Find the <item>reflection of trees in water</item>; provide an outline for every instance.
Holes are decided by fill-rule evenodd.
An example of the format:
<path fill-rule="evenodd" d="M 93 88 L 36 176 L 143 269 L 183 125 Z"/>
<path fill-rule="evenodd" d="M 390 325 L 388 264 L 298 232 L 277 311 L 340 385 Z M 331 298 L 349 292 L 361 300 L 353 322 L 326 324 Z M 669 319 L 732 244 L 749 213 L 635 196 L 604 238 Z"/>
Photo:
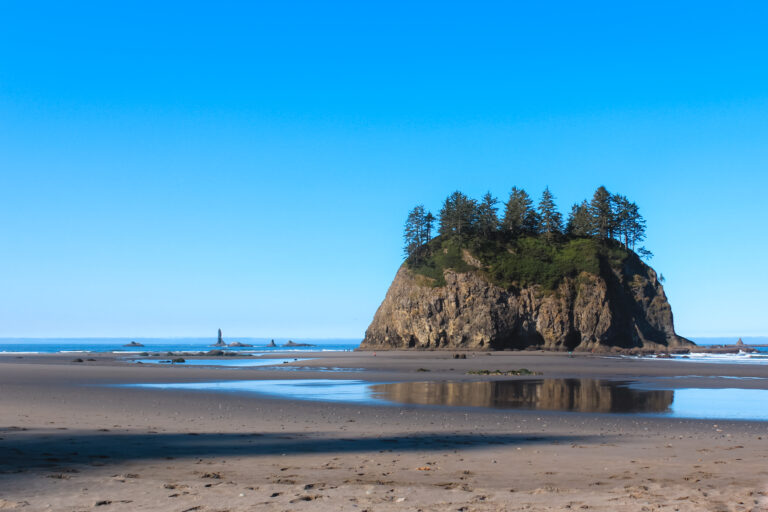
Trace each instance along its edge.
<path fill-rule="evenodd" d="M 673 401 L 673 390 L 641 390 L 629 388 L 622 383 L 592 379 L 544 379 L 537 380 L 494 381 L 486 382 L 408 382 L 376 385 L 371 388 L 380 398 L 394 402 L 414 404 L 508 408 L 518 408 L 591 412 L 665 412 Z"/>

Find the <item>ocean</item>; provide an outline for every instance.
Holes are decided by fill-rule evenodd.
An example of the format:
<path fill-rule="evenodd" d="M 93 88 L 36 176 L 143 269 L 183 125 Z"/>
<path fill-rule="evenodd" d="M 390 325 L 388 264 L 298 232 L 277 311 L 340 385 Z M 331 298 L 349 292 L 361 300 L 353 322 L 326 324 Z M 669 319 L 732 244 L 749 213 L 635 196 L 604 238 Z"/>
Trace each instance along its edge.
<path fill-rule="evenodd" d="M 216 342 L 216 337 L 143 338 L 0 338 L 0 354 L 18 354 L 84 352 L 98 352 L 136 354 L 144 352 L 194 352 L 211 350 Z M 274 338 L 276 347 L 269 347 L 270 338 L 258 338 L 238 337 L 225 339 L 226 343 L 238 342 L 251 345 L 253 347 L 226 347 L 226 350 L 247 354 L 258 353 L 262 354 L 311 351 L 352 351 L 360 345 L 360 339 L 321 339 L 299 338 L 291 339 L 296 343 L 308 343 L 314 347 L 284 347 L 289 338 Z M 725 363 L 729 362 L 759 364 L 768 364 L 768 347 L 758 347 L 758 354 L 727 354 L 722 355 L 712 354 L 693 355 L 684 359 L 691 360 Z M 691 340 L 702 346 L 726 344 L 734 344 L 737 338 L 732 337 L 726 338 L 695 338 Z M 768 344 L 768 338 L 743 338 L 744 342 L 750 344 Z M 140 343 L 144 347 L 125 347 L 132 342 Z M 673 358 L 680 359 L 680 355 Z"/>
<path fill-rule="evenodd" d="M 206 351 L 221 347 L 212 347 L 216 342 L 216 337 L 206 337 L 186 338 L 177 338 L 0 338 L 0 354 L 39 353 L 96 352 L 105 352 L 134 354 L 144 352 L 187 352 Z M 262 353 L 308 351 L 348 351 L 359 347 L 360 339 L 306 339 L 292 338 L 293 343 L 308 343 L 314 347 L 285 347 L 288 338 L 274 338 L 276 347 L 269 347 L 270 338 L 249 338 L 245 337 L 231 338 L 225 337 L 224 342 L 229 343 L 237 342 L 254 346 L 252 347 L 225 347 L 229 351 L 247 353 L 257 352 Z M 125 347 L 132 342 L 140 343 L 144 347 Z"/>

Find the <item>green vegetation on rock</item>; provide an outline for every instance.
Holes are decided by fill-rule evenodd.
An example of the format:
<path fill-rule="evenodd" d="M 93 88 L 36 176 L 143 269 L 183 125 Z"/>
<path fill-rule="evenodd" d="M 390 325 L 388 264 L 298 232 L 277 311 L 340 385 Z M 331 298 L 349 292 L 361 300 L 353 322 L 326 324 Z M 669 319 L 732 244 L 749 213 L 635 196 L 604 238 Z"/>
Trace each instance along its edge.
<path fill-rule="evenodd" d="M 514 187 L 506 204 L 503 220 L 497 217 L 497 200 L 489 192 L 478 202 L 457 191 L 446 198 L 439 215 L 439 237 L 430 238 L 434 217 L 420 204 L 410 212 L 405 228 L 406 266 L 416 274 L 426 277 L 426 282 L 437 288 L 445 284 L 444 271 L 450 269 L 462 273 L 475 270 L 483 273 L 490 282 L 507 289 L 538 285 L 547 290 L 553 290 L 566 278 L 576 278 L 583 272 L 595 275 L 606 269 L 618 269 L 628 257 L 635 256 L 635 244 L 645 239 L 645 223 L 636 205 L 622 195 L 609 193 L 604 187 L 599 187 L 590 202 L 585 201 L 574 205 L 565 227 L 550 190 L 545 188 L 537 208 L 524 190 Z M 643 257 L 650 257 L 651 253 L 641 247 L 637 252 Z"/>
<path fill-rule="evenodd" d="M 632 252 L 614 242 L 588 238 L 565 238 L 552 242 L 542 235 L 536 235 L 507 240 L 496 240 L 478 237 L 469 239 L 438 237 L 430 241 L 419 254 L 408 258 L 406 265 L 412 272 L 429 278 L 429 284 L 437 287 L 445 284 L 444 271 L 450 269 L 458 272 L 479 271 L 491 282 L 506 289 L 540 285 L 547 290 L 554 290 L 565 277 L 577 278 L 582 272 L 598 275 L 602 265 L 609 265 L 604 268 L 619 268 Z"/>

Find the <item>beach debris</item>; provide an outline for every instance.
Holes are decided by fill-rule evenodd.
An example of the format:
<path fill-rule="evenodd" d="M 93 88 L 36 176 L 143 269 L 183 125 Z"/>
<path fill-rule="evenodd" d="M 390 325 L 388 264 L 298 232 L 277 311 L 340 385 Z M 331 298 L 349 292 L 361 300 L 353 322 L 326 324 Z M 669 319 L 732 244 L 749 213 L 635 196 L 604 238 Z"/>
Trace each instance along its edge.
<path fill-rule="evenodd" d="M 77 363 L 83 363 L 84 361 L 84 360 L 80 358 L 75 358 L 77 359 L 72 360 L 72 362 Z"/>

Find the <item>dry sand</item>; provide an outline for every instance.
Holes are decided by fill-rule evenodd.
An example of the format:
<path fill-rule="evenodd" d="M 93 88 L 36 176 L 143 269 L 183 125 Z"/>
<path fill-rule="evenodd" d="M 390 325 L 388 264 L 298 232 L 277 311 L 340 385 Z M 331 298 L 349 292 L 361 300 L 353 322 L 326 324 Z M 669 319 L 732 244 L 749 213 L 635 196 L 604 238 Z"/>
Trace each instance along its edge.
<path fill-rule="evenodd" d="M 256 379 L 335 378 L 385 382 L 483 379 L 465 374 L 468 370 L 529 368 L 550 377 L 597 377 L 648 380 L 672 376 L 690 376 L 671 380 L 675 386 L 768 388 L 768 379 L 733 380 L 721 376 L 768 377 L 768 367 L 622 359 L 533 353 L 468 354 L 468 360 L 454 360 L 448 353 L 353 353 L 300 354 L 318 358 L 292 366 L 365 368 L 361 371 L 332 373 L 307 370 L 223 369 L 131 365 L 106 355 L 78 364 L 73 355 L 0 357 L 0 510 L 113 511 L 386 510 L 591 510 L 768 511 L 768 422 L 686 420 L 618 415 L 439 407 L 368 405 L 275 399 L 263 395 L 127 388 L 117 384 Z"/>

